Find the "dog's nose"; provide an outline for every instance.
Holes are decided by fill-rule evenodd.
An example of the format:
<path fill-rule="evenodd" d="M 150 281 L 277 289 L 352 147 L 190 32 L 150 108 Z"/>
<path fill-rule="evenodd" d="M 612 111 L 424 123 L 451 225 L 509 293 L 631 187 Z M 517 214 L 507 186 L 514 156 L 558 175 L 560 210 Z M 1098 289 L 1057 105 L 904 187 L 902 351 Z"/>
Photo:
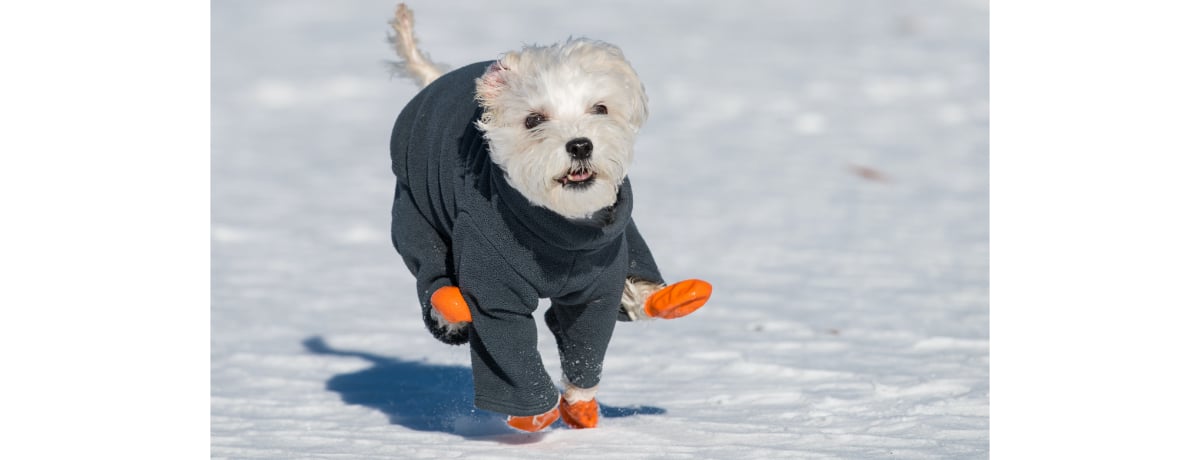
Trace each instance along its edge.
<path fill-rule="evenodd" d="M 578 160 L 585 160 L 591 157 L 593 145 L 589 139 L 585 138 L 578 138 L 570 140 L 566 144 L 566 149 L 573 159 Z"/>

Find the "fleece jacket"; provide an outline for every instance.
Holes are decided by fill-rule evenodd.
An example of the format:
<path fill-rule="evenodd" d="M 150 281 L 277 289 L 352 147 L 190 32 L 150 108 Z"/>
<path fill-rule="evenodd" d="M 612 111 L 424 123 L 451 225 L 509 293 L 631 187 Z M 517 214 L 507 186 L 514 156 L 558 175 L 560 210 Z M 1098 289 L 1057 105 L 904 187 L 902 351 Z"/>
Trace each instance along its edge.
<path fill-rule="evenodd" d="M 626 277 L 663 283 L 649 248 L 632 223 L 632 189 L 628 178 L 621 184 L 616 203 L 587 219 L 569 219 L 533 204 L 506 181 L 504 172 L 490 160 L 488 143 L 476 125 L 483 111 L 474 98 L 475 81 L 491 63 L 481 62 L 450 72 L 433 82 L 410 101 L 398 117 L 391 138 L 392 167 L 397 180 L 392 212 L 392 242 L 416 280 L 418 296 L 427 328 L 438 339 L 451 344 L 470 343 L 477 408 L 519 416 L 542 414 L 555 406 L 559 396 L 537 350 L 537 333 L 533 315 L 541 298 L 551 299 L 544 319 L 556 339 L 566 380 L 577 387 L 590 388 L 599 383 L 603 360 L 616 320 L 628 320 L 619 304 Z M 460 288 L 474 318 L 469 326 L 452 332 L 438 326 L 431 316 L 430 296 L 439 288 L 452 285 Z"/>

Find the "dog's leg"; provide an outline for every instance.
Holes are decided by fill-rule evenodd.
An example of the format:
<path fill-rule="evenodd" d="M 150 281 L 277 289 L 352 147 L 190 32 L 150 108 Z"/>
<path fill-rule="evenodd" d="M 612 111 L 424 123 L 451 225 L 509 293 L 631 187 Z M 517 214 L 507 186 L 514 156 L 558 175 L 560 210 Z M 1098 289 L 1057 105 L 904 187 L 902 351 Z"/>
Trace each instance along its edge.
<path fill-rule="evenodd" d="M 621 307 L 629 318 L 634 321 L 654 318 L 671 319 L 682 317 L 690 314 L 704 305 L 711 295 L 712 288 L 710 284 L 701 280 L 687 280 L 668 285 L 627 278 L 622 296 Z"/>
<path fill-rule="evenodd" d="M 394 45 L 396 54 L 400 59 L 406 73 L 423 87 L 427 86 L 443 74 L 443 71 L 433 64 L 425 53 L 421 52 L 416 46 L 417 42 L 414 32 L 414 25 L 413 12 L 403 2 L 397 6 L 394 19 L 390 23 L 396 35 L 388 38 Z"/>
<path fill-rule="evenodd" d="M 645 311 L 644 306 L 646 301 L 651 295 L 665 287 L 663 284 L 632 278 L 626 278 L 621 300 L 621 306 L 630 320 L 635 321 L 653 319 Z"/>
<path fill-rule="evenodd" d="M 563 421 L 573 429 L 596 428 L 599 417 L 599 407 L 595 398 L 599 386 L 601 366 L 615 321 L 610 310 L 603 308 L 589 308 L 560 304 L 558 300 L 552 300 L 551 308 L 545 313 L 546 324 L 554 336 L 558 346 L 563 369 L 563 381 L 565 390 L 560 399 L 558 407 Z M 601 298 L 583 305 L 595 303 L 612 305 L 616 300 L 616 293 L 612 291 L 607 300 Z M 564 324 L 571 327 L 564 328 Z"/>

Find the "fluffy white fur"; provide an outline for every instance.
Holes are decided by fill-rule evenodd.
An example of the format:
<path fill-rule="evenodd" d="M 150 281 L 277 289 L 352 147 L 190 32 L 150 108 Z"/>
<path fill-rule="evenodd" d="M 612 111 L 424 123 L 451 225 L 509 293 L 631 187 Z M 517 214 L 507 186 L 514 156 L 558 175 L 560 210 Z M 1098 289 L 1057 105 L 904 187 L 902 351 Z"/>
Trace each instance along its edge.
<path fill-rule="evenodd" d="M 449 333 L 454 333 L 465 327 L 470 323 L 465 321 L 461 322 L 450 322 L 435 308 L 431 308 L 430 313 L 432 318 L 440 328 L 444 329 Z"/>
<path fill-rule="evenodd" d="M 594 400 L 598 391 L 598 386 L 586 389 L 575 386 L 564 378 L 564 388 L 563 397 L 567 402 L 572 404 L 581 401 Z"/>
<path fill-rule="evenodd" d="M 562 43 L 545 46 L 531 46 L 503 54 L 477 83 L 475 96 L 485 110 L 478 126 L 490 143 L 492 160 L 505 172 L 507 181 L 533 203 L 569 218 L 585 218 L 615 203 L 618 188 L 625 178 L 632 162 L 634 137 L 648 116 L 647 98 L 640 80 L 617 46 L 595 40 L 572 38 Z M 398 6 L 392 25 L 396 35 L 391 37 L 403 71 L 425 87 L 444 73 L 416 46 L 412 11 L 402 3 Z M 573 160 L 565 145 L 573 139 L 589 139 L 593 146 L 590 160 Z M 588 186 L 570 187 L 561 181 L 568 173 L 581 170 L 591 173 L 592 181 Z M 545 121 L 531 129 L 526 127 L 526 118 L 532 114 L 541 115 Z M 596 109 L 603 105 L 606 114 Z"/>
<path fill-rule="evenodd" d="M 646 281 L 630 279 L 627 277 L 622 295 L 621 306 L 630 318 L 635 321 L 653 319 L 653 318 L 645 313 L 644 306 L 646 301 L 652 294 L 665 287 L 665 285 Z"/>
<path fill-rule="evenodd" d="M 625 178 L 632 161 L 635 136 L 647 117 L 647 102 L 642 83 L 617 47 L 598 41 L 576 38 L 560 44 L 528 47 L 504 54 L 477 82 L 476 96 L 485 110 L 478 125 L 490 143 L 492 160 L 505 171 L 508 182 L 532 202 L 569 218 L 585 218 L 615 202 L 618 188 Z M 580 138 L 589 139 L 593 145 L 592 157 L 585 162 L 573 160 L 565 148 L 568 141 Z M 559 181 L 569 172 L 583 167 L 592 173 L 594 180 L 588 187 L 568 187 Z M 545 121 L 530 130 L 525 119 L 532 114 L 541 115 Z M 599 113 L 598 106 L 606 107 L 607 113 Z"/>

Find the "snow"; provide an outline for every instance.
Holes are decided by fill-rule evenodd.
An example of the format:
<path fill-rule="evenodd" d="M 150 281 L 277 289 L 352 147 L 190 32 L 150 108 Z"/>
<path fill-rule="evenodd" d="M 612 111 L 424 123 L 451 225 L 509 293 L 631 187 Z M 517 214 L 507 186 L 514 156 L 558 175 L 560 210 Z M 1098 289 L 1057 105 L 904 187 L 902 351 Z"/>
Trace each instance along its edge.
<path fill-rule="evenodd" d="M 668 279 L 705 278 L 716 290 L 709 305 L 686 319 L 619 325 L 604 370 L 601 428 L 525 434 L 506 430 L 501 416 L 472 409 L 468 349 L 441 345 L 422 326 L 411 277 L 390 245 L 388 230 L 392 182 L 387 147 L 391 123 L 417 87 L 387 74 L 385 33 L 394 2 L 222 1 L 212 3 L 211 451 L 214 458 L 873 458 L 982 458 L 989 454 L 988 5 L 983 1 L 597 2 L 478 2 L 467 11 L 457 2 L 413 2 L 418 36 L 435 61 L 456 66 L 487 59 L 525 43 L 550 43 L 576 34 L 621 45 L 647 86 L 652 114 L 637 143 L 635 217 Z M 553 340 L 543 329 L 540 348 L 552 377 L 560 374 Z"/>

